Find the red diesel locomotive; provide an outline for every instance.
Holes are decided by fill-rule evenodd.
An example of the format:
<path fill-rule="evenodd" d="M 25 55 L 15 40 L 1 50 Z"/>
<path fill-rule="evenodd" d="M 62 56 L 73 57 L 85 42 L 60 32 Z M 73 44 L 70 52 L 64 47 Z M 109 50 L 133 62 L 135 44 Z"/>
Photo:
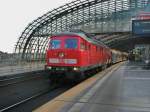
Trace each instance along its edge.
<path fill-rule="evenodd" d="M 79 32 L 67 32 L 61 33 L 54 35 L 50 38 L 49 47 L 47 51 L 46 57 L 47 61 L 46 69 L 49 69 L 52 74 L 52 72 L 55 73 L 60 72 L 70 75 L 73 75 L 69 73 L 82 73 L 89 70 L 101 67 L 105 67 L 110 64 L 111 64 L 112 60 L 112 54 L 110 49 L 105 45 L 101 42 L 94 39 L 85 33 L 81 31 Z"/>

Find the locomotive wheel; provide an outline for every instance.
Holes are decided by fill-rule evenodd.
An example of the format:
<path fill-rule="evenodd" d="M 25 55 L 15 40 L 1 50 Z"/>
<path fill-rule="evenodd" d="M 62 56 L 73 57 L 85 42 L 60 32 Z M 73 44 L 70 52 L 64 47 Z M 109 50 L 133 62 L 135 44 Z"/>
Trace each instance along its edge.
<path fill-rule="evenodd" d="M 65 77 L 65 75 L 63 74 L 54 73 L 50 73 L 49 80 L 50 78 L 50 82 L 51 84 L 55 84 L 62 83 L 64 81 Z"/>
<path fill-rule="evenodd" d="M 80 73 L 75 73 L 74 77 L 75 81 L 75 82 L 79 82 L 83 81 L 86 77 L 84 72 L 78 72 Z"/>
<path fill-rule="evenodd" d="M 102 70 L 104 70 L 108 67 L 107 66 L 105 63 L 102 67 Z"/>
<path fill-rule="evenodd" d="M 50 84 L 53 84 L 57 83 L 56 79 L 53 75 L 55 74 L 50 74 L 49 78 L 50 80 Z"/>
<path fill-rule="evenodd" d="M 81 76 L 81 80 L 84 80 L 86 77 L 84 72 L 79 73 L 81 74 L 80 78 Z"/>
<path fill-rule="evenodd" d="M 91 73 L 91 71 L 89 70 L 85 72 L 85 77 L 88 78 L 92 76 Z"/>
<path fill-rule="evenodd" d="M 51 73 L 50 74 L 49 78 L 50 80 L 50 84 L 57 84 L 58 83 L 58 79 L 56 75 L 57 74 Z"/>

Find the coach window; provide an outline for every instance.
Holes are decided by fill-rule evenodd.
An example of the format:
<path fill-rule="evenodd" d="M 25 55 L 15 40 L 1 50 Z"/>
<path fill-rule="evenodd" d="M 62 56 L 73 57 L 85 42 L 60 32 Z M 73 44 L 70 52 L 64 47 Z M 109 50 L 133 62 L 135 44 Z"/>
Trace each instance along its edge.
<path fill-rule="evenodd" d="M 65 48 L 76 49 L 77 47 L 77 39 L 66 39 L 65 42 Z"/>
<path fill-rule="evenodd" d="M 59 49 L 61 45 L 61 41 L 59 40 L 51 40 L 50 43 L 50 49 Z"/>

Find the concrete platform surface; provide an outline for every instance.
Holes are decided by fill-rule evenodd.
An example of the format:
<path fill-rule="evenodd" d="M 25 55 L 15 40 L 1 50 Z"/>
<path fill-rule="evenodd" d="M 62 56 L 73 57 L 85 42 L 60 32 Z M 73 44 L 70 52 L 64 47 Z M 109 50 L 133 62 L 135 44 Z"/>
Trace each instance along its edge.
<path fill-rule="evenodd" d="M 35 111 L 36 112 L 42 112 L 44 108 L 49 108 L 44 110 L 44 112 L 150 112 L 150 70 L 144 69 L 144 67 L 139 65 L 135 63 L 130 63 L 126 62 L 117 69 L 110 72 L 102 78 L 100 78 L 94 83 L 86 89 L 84 89 L 77 94 L 74 98 L 71 98 L 67 96 L 59 97 L 48 103 L 44 105 Z M 54 108 L 50 108 L 51 106 Z M 62 105 L 63 102 L 63 107 Z"/>

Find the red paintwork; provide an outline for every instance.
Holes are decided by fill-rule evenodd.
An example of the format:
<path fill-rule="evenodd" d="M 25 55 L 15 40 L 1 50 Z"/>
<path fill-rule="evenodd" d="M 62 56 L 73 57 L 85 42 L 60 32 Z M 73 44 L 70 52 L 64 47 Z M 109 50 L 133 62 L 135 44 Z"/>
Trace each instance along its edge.
<path fill-rule="evenodd" d="M 48 49 L 47 52 L 47 57 L 46 55 L 47 62 L 47 66 L 58 66 L 56 67 L 62 66 L 66 66 L 71 67 L 69 66 L 76 67 L 86 67 L 101 64 L 101 65 L 110 63 L 111 61 L 111 53 L 110 49 L 102 45 L 97 46 L 92 43 L 89 42 L 81 37 L 77 35 L 68 36 L 66 35 L 64 36 L 60 36 L 62 37 L 57 36 L 53 36 L 49 39 L 57 39 L 62 40 L 61 48 L 59 49 Z M 78 45 L 77 49 L 68 49 L 64 48 L 64 40 L 68 38 L 74 38 L 78 39 Z M 51 63 L 49 63 L 49 58 L 56 58 L 60 60 L 67 59 L 77 59 L 77 64 L 65 64 L 62 60 L 62 62 L 57 64 Z M 81 50 L 81 43 L 84 43 L 86 46 L 86 50 Z M 61 57 L 60 59 L 59 55 L 60 51 L 62 53 L 64 53 L 64 57 Z"/>

